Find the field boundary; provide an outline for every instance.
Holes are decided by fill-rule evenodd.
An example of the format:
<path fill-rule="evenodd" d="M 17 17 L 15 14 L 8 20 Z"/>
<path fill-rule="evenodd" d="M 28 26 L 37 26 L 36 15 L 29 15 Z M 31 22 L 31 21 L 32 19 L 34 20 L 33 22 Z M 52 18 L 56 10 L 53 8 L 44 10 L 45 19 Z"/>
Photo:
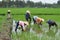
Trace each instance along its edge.
<path fill-rule="evenodd" d="M 60 15 L 60 14 L 30 14 L 33 15 Z M 26 15 L 24 14 L 11 14 L 14 15 Z M 0 16 L 5 16 L 7 14 L 0 14 Z"/>

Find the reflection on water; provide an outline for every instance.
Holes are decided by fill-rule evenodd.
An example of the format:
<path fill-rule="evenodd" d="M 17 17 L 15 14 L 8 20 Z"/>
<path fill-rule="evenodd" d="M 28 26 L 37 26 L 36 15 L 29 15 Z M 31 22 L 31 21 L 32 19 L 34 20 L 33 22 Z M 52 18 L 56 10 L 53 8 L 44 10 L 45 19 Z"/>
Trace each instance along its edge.
<path fill-rule="evenodd" d="M 31 27 L 30 30 L 31 33 L 36 33 Z"/>
<path fill-rule="evenodd" d="M 50 30 L 46 32 L 48 36 L 54 37 L 56 34 L 57 32 L 58 34 L 58 28 L 57 28 L 53 30 Z"/>
<path fill-rule="evenodd" d="M 57 28 L 55 29 L 56 28 L 52 29 L 52 27 L 50 31 L 47 27 L 44 27 L 44 26 L 40 28 L 41 27 L 36 27 L 36 24 L 33 28 L 32 26 L 29 31 L 31 32 L 29 33 L 32 33 L 36 35 L 36 36 L 41 38 L 46 36 L 46 38 L 58 36 L 60 35 L 59 32 L 60 34 L 60 29 Z M 15 30 L 15 26 L 13 26 L 13 28 L 12 32 L 16 31 Z M 17 32 L 22 33 L 21 29 L 19 30 L 18 28 Z"/>
<path fill-rule="evenodd" d="M 50 30 L 47 32 L 48 37 L 49 36 L 54 37 L 56 33 L 54 31 Z"/>
<path fill-rule="evenodd" d="M 57 31 L 56 36 L 59 36 L 60 34 L 60 29 L 58 29 L 58 33 Z"/>

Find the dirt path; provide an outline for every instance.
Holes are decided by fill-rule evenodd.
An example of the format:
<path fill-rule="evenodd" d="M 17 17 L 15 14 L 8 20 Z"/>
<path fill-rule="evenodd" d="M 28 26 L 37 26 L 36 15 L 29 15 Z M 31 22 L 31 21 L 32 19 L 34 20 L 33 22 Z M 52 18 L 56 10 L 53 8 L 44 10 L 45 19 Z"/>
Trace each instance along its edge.
<path fill-rule="evenodd" d="M 6 21 L 2 23 L 2 26 L 0 34 L 0 40 L 11 40 L 11 36 L 12 24 L 12 20 L 10 19 L 8 20 L 6 20 Z"/>

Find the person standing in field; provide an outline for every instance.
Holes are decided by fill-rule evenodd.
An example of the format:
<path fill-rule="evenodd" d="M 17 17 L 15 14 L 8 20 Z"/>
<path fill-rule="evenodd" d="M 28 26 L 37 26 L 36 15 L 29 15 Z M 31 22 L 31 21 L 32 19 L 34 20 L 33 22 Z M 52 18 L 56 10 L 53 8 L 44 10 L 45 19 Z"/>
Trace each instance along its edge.
<path fill-rule="evenodd" d="M 7 20 L 11 19 L 11 10 L 8 10 L 7 15 Z"/>
<path fill-rule="evenodd" d="M 43 26 L 42 23 L 43 25 L 44 19 L 42 18 L 37 16 L 33 16 L 33 24 L 36 25 L 37 24 L 39 28 Z"/>
<path fill-rule="evenodd" d="M 34 24 L 42 25 L 42 22 L 44 22 L 44 19 L 37 16 L 33 16 L 33 20 Z"/>
<path fill-rule="evenodd" d="M 12 22 L 12 19 L 11 10 L 8 10 L 7 13 L 7 19 L 8 23 L 9 21 Z M 12 24 L 12 23 L 11 22 L 11 24 Z"/>
<path fill-rule="evenodd" d="M 25 15 L 26 21 L 29 21 L 27 22 L 31 23 L 31 14 L 29 10 L 27 10 Z"/>
<path fill-rule="evenodd" d="M 7 24 L 6 28 L 8 28 L 6 30 L 10 38 L 11 38 L 12 30 L 12 23 L 13 23 L 11 15 L 11 10 L 9 10 L 7 11 L 6 20 L 6 26 Z"/>
<path fill-rule="evenodd" d="M 18 21 L 16 24 L 15 32 L 17 32 L 18 27 L 21 26 L 23 32 L 24 31 L 26 30 L 26 26 L 27 28 L 29 24 L 27 21 Z"/>
<path fill-rule="evenodd" d="M 49 20 L 45 23 L 48 23 L 49 27 L 49 31 L 51 27 L 54 26 L 57 28 L 59 27 L 56 26 L 58 26 L 56 22 L 52 20 Z"/>

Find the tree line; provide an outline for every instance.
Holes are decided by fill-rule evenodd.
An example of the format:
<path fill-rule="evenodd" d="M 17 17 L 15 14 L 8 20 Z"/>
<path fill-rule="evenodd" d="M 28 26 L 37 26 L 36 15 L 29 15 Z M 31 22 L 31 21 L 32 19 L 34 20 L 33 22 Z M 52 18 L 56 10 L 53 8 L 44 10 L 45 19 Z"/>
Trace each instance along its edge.
<path fill-rule="evenodd" d="M 45 4 L 40 1 L 40 2 L 27 1 L 28 2 L 22 1 L 7 1 L 9 2 L 4 1 L 0 1 L 0 7 L 4 8 L 11 7 L 18 7 L 16 8 L 20 7 L 19 8 L 27 7 L 31 7 L 34 8 L 32 7 L 39 8 L 48 8 L 46 7 L 51 8 L 53 7 L 54 8 L 60 7 L 60 0 L 58 0 L 57 3 L 49 4 L 50 3 L 45 3 Z"/>

